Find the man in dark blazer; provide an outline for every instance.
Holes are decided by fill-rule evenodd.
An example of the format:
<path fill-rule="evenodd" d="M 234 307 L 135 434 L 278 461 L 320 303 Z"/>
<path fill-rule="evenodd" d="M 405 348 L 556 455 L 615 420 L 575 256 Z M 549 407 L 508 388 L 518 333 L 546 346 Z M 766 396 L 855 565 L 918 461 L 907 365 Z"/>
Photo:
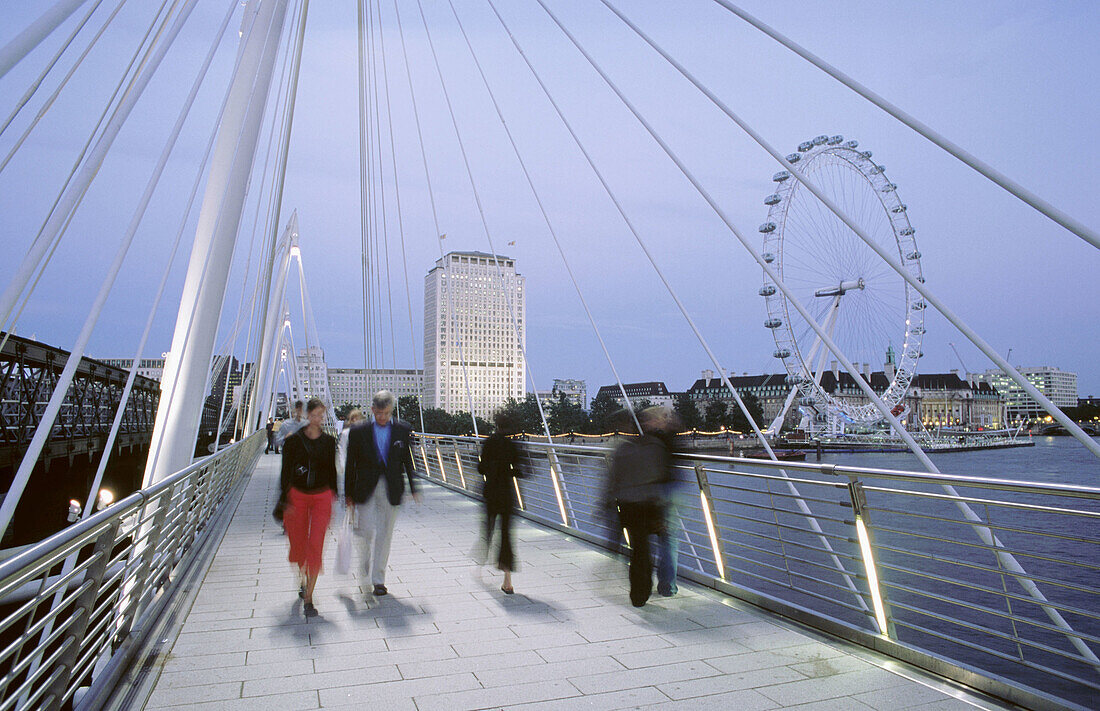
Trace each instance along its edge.
<path fill-rule="evenodd" d="M 385 574 L 397 512 L 405 492 L 405 475 L 408 479 L 409 491 L 418 504 L 421 500 L 414 481 L 414 462 L 411 451 L 412 429 L 409 423 L 391 418 L 396 399 L 391 392 L 383 390 L 374 395 L 371 408 L 374 419 L 352 427 L 349 434 L 345 476 L 345 495 L 349 509 L 355 511 L 356 527 L 361 537 L 364 576 L 369 576 L 375 596 L 386 595 Z"/>

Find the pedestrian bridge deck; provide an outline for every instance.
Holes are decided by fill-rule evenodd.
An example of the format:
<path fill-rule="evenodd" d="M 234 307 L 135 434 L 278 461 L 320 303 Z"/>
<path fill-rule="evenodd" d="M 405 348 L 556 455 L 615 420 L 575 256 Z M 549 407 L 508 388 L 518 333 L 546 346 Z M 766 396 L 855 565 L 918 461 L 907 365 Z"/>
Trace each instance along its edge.
<path fill-rule="evenodd" d="M 269 514 L 276 499 L 279 457 L 262 455 L 228 530 L 173 644 L 169 636 L 152 668 L 160 671 L 145 709 L 348 709 L 383 708 L 387 711 L 502 708 L 538 710 L 646 708 L 665 709 L 733 708 L 743 711 L 782 708 L 817 710 L 911 709 L 923 711 L 996 707 L 903 665 L 788 624 L 784 620 L 692 583 L 682 583 L 676 598 L 654 598 L 642 609 L 629 606 L 624 563 L 584 542 L 518 518 L 514 531 L 521 568 L 515 577 L 515 596 L 500 593 L 500 573 L 477 567 L 470 558 L 481 515 L 476 501 L 426 482 L 424 504 L 405 503 L 398 519 L 387 580 L 390 596 L 364 603 L 364 592 L 371 588 L 357 577 L 333 575 L 334 532 L 325 550 L 329 571 L 319 581 L 314 599 L 321 616 L 306 620 L 296 594 L 297 583 L 286 560 L 288 543 Z"/>

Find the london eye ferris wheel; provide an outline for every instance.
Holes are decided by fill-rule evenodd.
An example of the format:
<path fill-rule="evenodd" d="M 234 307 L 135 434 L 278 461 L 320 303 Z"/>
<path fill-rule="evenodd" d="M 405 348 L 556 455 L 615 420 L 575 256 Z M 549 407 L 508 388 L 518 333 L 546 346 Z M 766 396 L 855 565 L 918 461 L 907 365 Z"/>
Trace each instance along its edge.
<path fill-rule="evenodd" d="M 922 352 L 925 304 L 917 293 L 829 209 L 786 170 L 772 176 L 777 189 L 763 201 L 769 208 L 767 220 L 761 226 L 764 259 L 773 264 L 781 280 L 849 359 L 866 370 L 882 369 L 882 378 L 870 383 L 896 415 L 901 409 Z M 801 144 L 787 159 L 825 193 L 877 243 L 895 252 L 908 273 L 923 282 L 921 258 L 905 206 L 881 165 L 854 140 L 822 135 Z M 773 355 L 781 360 L 787 372 L 787 380 L 797 388 L 798 403 L 803 412 L 859 424 L 870 424 L 883 417 L 877 408 L 861 397 L 849 395 L 835 381 L 831 392 L 821 385 L 831 356 L 819 337 L 767 275 L 758 293 L 766 299 L 767 317 L 763 325 L 772 331 L 776 346 Z"/>

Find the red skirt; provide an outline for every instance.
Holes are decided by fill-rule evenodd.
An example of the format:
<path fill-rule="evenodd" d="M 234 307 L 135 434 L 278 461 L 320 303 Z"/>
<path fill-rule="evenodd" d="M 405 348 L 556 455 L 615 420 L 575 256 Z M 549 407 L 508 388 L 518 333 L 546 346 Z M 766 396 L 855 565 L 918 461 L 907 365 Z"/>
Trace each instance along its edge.
<path fill-rule="evenodd" d="M 288 493 L 288 504 L 285 510 L 283 523 L 289 540 L 289 562 L 297 564 L 302 571 L 308 575 L 321 573 L 323 549 L 327 529 L 331 518 L 334 495 L 331 489 L 310 495 L 292 487 Z"/>

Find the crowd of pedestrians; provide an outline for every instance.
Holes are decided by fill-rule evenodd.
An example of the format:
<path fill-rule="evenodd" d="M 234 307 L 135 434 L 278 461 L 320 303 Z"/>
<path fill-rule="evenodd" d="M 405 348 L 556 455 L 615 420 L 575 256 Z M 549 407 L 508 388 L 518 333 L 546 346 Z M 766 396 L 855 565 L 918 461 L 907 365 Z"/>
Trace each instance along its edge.
<path fill-rule="evenodd" d="M 309 618 L 318 614 L 312 597 L 322 566 L 324 542 L 335 502 L 344 498 L 348 520 L 359 542 L 362 578 L 372 586 L 367 598 L 387 596 L 386 573 L 394 528 L 406 491 L 418 504 L 422 501 L 416 485 L 411 424 L 393 417 L 396 398 L 385 389 L 373 395 L 369 419 L 358 409 L 348 414 L 338 439 L 322 430 L 327 408 L 319 398 L 295 403 L 293 417 L 283 422 L 276 432 L 272 419 L 267 423 L 268 449 L 282 454 L 280 496 L 273 514 L 282 521 L 289 544 L 289 561 L 296 567 L 304 614 Z M 629 568 L 630 602 L 638 608 L 646 604 L 653 591 L 653 537 L 657 542 L 657 593 L 666 597 L 676 595 L 676 519 L 672 506 L 672 439 L 677 429 L 674 415 L 668 409 L 653 407 L 636 414 L 639 435 L 619 437 L 611 457 L 602 504 L 617 529 L 624 532 L 630 547 Z M 512 576 L 518 566 L 511 531 L 512 515 L 517 506 L 518 480 L 523 474 L 519 449 L 516 444 L 517 424 L 504 413 L 497 413 L 495 432 L 484 441 L 477 470 L 483 475 L 484 523 L 475 556 L 479 565 L 489 565 L 491 545 L 499 524 L 499 541 L 493 561 L 503 576 L 502 593 L 515 594 Z"/>

